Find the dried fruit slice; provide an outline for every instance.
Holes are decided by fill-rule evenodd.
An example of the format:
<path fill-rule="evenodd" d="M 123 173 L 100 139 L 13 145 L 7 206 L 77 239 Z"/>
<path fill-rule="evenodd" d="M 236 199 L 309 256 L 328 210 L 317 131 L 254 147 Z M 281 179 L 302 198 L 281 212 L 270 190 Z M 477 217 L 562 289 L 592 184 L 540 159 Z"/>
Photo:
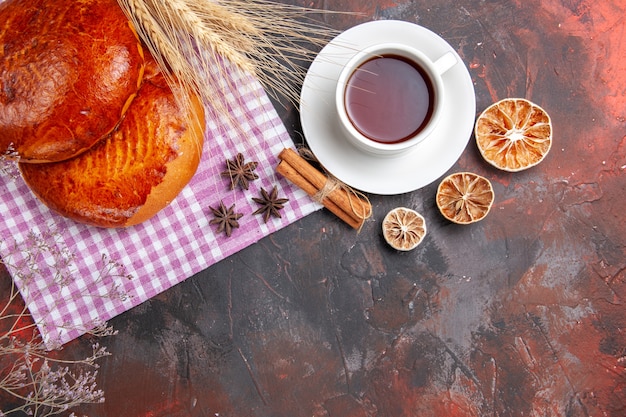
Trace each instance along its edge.
<path fill-rule="evenodd" d="M 492 206 L 494 199 L 494 192 L 490 181 L 479 175 L 467 172 L 461 172 L 452 174 L 442 180 L 438 187 L 436 198 L 436 203 L 442 215 L 453 222 L 460 224 L 469 224 L 480 220 L 486 216 Z"/>
<path fill-rule="evenodd" d="M 388 212 L 383 220 L 382 225 L 383 236 L 389 245 L 398 250 L 404 251 L 408 251 L 413 249 L 419 245 L 423 239 L 426 233 L 426 226 L 424 218 L 417 212 L 411 209 L 403 207 L 398 207 Z"/>
<path fill-rule="evenodd" d="M 539 106 L 525 99 L 515 98 L 506 98 L 492 105 L 483 111 L 476 121 L 475 130 L 476 141 L 480 152 L 486 161 L 500 169 L 512 172 L 520 171 L 536 165 L 543 160 L 550 150 L 552 142 L 552 129 L 551 120 L 547 112 Z"/>

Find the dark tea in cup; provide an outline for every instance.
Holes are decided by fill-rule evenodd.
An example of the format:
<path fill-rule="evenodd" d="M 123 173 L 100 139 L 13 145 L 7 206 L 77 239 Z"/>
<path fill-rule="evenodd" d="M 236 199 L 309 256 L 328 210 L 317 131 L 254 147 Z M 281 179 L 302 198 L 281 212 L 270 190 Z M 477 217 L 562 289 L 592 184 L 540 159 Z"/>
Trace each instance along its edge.
<path fill-rule="evenodd" d="M 335 99 L 338 121 L 346 139 L 352 144 L 362 150 L 382 156 L 392 156 L 409 150 L 431 135 L 443 113 L 444 103 L 444 87 L 442 75 L 459 61 L 451 51 L 433 60 L 422 52 L 409 45 L 400 43 L 385 43 L 371 46 L 357 52 L 344 67 L 338 78 Z"/>
<path fill-rule="evenodd" d="M 400 55 L 386 54 L 369 59 L 356 68 L 348 80 L 345 89 L 345 107 L 349 120 L 362 135 L 371 140 L 383 143 L 398 143 L 412 138 L 426 126 L 432 117 L 434 106 L 434 89 L 432 81 L 424 69 L 414 61 Z"/>

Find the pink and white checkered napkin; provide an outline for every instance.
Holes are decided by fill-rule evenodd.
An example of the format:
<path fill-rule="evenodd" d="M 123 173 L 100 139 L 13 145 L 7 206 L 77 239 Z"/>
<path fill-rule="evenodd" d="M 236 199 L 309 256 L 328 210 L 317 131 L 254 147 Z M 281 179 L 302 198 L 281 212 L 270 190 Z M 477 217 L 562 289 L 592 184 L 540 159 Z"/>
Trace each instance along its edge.
<path fill-rule="evenodd" d="M 278 152 L 293 144 L 279 117 L 258 81 L 247 78 L 236 80 L 238 88 L 227 97 L 228 105 L 239 128 L 223 128 L 234 124 L 208 118 L 206 139 L 200 167 L 191 182 L 174 201 L 154 218 L 140 225 L 125 229 L 101 229 L 75 223 L 48 210 L 32 193 L 22 180 L 0 175 L 0 255 L 7 266 L 48 346 L 63 344 L 90 330 L 95 326 L 143 302 L 204 269 L 321 207 L 300 190 L 275 173 Z M 225 168 L 225 159 L 232 159 L 240 151 L 248 161 L 258 161 L 256 172 L 260 178 L 250 183 L 250 190 L 229 189 L 230 179 L 219 176 Z M 273 218 L 265 223 L 262 216 L 251 214 L 259 207 L 251 198 L 259 196 L 261 186 L 269 191 L 276 184 L 280 196 L 289 199 L 279 218 Z M 208 206 L 217 207 L 221 199 L 228 206 L 236 204 L 236 211 L 244 214 L 231 237 L 216 233 L 216 226 L 208 224 L 213 216 Z M 36 253 L 43 255 L 36 259 L 30 256 Z"/>

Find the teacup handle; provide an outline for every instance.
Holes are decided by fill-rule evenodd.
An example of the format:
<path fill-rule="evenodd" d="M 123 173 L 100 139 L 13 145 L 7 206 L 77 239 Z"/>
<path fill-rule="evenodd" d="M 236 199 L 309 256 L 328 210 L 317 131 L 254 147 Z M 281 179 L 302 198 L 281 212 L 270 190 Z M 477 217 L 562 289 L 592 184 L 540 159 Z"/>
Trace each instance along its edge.
<path fill-rule="evenodd" d="M 447 71 L 453 67 L 457 63 L 457 59 L 455 54 L 449 51 L 445 54 L 436 60 L 433 64 L 436 70 L 439 75 L 443 75 Z"/>

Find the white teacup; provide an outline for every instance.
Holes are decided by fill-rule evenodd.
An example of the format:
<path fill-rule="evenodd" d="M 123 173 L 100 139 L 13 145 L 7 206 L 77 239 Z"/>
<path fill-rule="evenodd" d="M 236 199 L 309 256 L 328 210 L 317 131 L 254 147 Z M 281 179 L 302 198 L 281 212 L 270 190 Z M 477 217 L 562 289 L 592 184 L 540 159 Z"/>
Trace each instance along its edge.
<path fill-rule="evenodd" d="M 458 62 L 454 53 L 448 52 L 434 61 L 418 50 L 405 44 L 395 43 L 385 43 L 363 49 L 350 59 L 341 72 L 338 80 L 335 99 L 339 123 L 348 139 L 352 144 L 365 151 L 382 156 L 392 156 L 406 151 L 420 143 L 430 135 L 439 122 L 444 106 L 444 85 L 441 76 Z"/>

